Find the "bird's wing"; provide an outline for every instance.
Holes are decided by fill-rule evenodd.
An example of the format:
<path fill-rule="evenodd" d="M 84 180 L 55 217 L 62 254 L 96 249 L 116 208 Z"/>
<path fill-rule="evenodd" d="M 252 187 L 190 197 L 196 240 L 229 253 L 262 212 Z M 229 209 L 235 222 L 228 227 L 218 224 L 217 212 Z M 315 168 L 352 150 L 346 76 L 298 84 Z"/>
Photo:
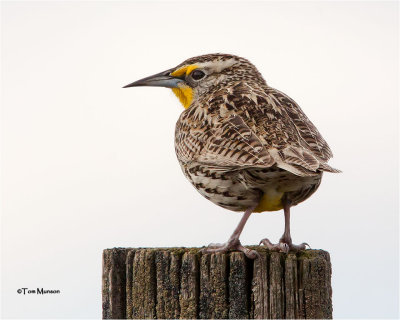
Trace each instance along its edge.
<path fill-rule="evenodd" d="M 187 163 L 194 162 L 199 163 L 223 170 L 228 170 L 237 169 L 245 167 L 269 167 L 273 165 L 274 161 L 263 145 L 255 134 L 246 124 L 240 116 L 232 114 L 231 116 L 224 118 L 214 117 L 209 121 L 190 115 L 190 111 L 182 114 L 180 119 L 177 123 L 175 138 L 175 146 L 178 159 L 182 162 Z"/>
<path fill-rule="evenodd" d="M 314 175 L 320 171 L 341 172 L 327 165 L 327 160 L 332 157 L 332 153 L 328 145 L 315 127 L 293 100 L 278 91 L 271 88 L 255 90 L 244 83 L 239 84 L 215 94 L 213 99 L 206 101 L 200 106 L 193 106 L 182 113 L 176 128 L 175 143 L 178 159 L 183 162 L 196 162 L 216 167 L 233 169 L 253 166 L 266 168 L 276 164 L 278 167 L 300 176 Z"/>
<path fill-rule="evenodd" d="M 311 175 L 318 171 L 341 172 L 329 166 L 326 162 L 333 156 L 330 148 L 317 129 L 293 100 L 284 94 L 276 90 L 269 87 L 265 90 L 255 90 L 242 84 L 238 88 L 241 93 L 241 103 L 235 102 L 239 107 L 239 114 L 241 114 L 245 121 L 253 130 L 276 161 L 277 166 L 298 175 Z M 238 96 L 238 92 L 234 92 L 234 96 Z"/>
<path fill-rule="evenodd" d="M 273 88 L 269 88 L 268 93 L 270 95 L 275 99 L 280 102 L 283 108 L 286 112 L 288 117 L 292 122 L 296 128 L 302 144 L 305 148 L 309 150 L 319 158 L 326 161 L 333 157 L 332 151 L 327 143 L 317 129 L 304 113 L 295 101 L 283 93 Z"/>

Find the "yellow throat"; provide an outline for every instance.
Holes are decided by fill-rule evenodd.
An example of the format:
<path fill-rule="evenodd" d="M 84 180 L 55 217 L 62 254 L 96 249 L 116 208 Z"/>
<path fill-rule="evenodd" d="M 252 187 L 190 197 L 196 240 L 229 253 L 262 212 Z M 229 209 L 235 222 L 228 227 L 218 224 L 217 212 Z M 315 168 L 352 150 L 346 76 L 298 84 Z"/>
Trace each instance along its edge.
<path fill-rule="evenodd" d="M 172 88 L 172 90 L 176 96 L 177 96 L 181 103 L 184 107 L 186 109 L 191 105 L 193 98 L 193 90 L 191 87 L 184 85 L 179 86 L 181 87 L 176 88 Z M 195 69 L 199 67 L 196 65 L 189 65 L 178 69 L 171 73 L 172 76 L 176 76 L 178 77 L 184 75 L 188 75 Z"/>

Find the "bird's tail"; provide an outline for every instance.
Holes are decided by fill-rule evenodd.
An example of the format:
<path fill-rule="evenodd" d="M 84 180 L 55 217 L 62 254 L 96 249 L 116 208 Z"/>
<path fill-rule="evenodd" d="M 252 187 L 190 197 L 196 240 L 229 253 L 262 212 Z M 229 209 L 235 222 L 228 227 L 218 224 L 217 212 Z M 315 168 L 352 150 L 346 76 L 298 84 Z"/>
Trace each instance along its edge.
<path fill-rule="evenodd" d="M 341 173 L 342 171 L 338 169 L 332 167 L 326 163 L 320 163 L 319 169 L 323 171 L 334 173 Z"/>

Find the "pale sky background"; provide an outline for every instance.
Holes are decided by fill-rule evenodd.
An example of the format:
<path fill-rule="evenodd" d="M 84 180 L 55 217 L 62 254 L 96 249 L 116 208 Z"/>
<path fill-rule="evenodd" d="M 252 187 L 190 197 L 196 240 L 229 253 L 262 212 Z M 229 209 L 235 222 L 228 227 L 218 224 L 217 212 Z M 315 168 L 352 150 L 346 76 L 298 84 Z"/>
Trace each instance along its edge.
<path fill-rule="evenodd" d="M 331 146 L 335 156 L 330 164 L 343 170 L 343 174 L 325 174 L 320 188 L 315 195 L 292 210 L 292 236 L 295 243 L 307 242 L 314 248 L 323 248 L 331 253 L 334 314 L 335 318 L 396 318 L 398 314 L 399 221 L 398 216 L 398 3 L 392 2 L 132 2 L 1 2 L 2 131 L 2 315 L 6 318 L 101 318 L 101 258 L 103 249 L 113 247 L 202 246 L 212 242 L 225 242 L 242 216 L 218 207 L 200 196 L 184 177 L 176 159 L 173 143 L 175 123 L 183 109 L 170 90 L 161 88 L 120 88 L 138 79 L 173 67 L 187 58 L 202 54 L 219 52 L 236 54 L 247 58 L 255 64 L 271 86 L 283 91 L 297 101 Z M 253 214 L 240 237 L 243 244 L 255 244 L 265 237 L 277 242 L 283 231 L 283 212 Z M 38 296 L 18 295 L 16 290 L 22 287 L 60 289 L 61 295 Z"/>

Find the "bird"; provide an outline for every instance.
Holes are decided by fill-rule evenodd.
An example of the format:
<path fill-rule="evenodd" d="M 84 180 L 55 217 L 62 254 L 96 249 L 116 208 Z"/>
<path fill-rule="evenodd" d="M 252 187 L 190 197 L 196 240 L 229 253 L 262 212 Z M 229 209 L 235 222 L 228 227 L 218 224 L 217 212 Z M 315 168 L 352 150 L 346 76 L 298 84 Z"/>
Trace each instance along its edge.
<path fill-rule="evenodd" d="M 257 252 L 242 245 L 239 238 L 248 219 L 252 213 L 256 213 L 284 210 L 284 232 L 278 243 L 273 243 L 267 238 L 262 239 L 259 244 L 266 246 L 269 250 L 288 253 L 306 250 L 308 243 L 293 244 L 290 229 L 290 212 L 292 207 L 308 199 L 319 187 L 324 172 L 338 173 L 342 171 L 329 166 L 328 160 L 333 157 L 332 151 L 322 136 L 295 101 L 282 92 L 270 87 L 255 66 L 247 59 L 231 54 L 216 53 L 197 56 L 190 58 L 170 69 L 128 84 L 124 88 L 145 86 L 170 88 L 180 101 L 184 108 L 177 121 L 175 129 L 175 152 L 184 175 L 201 195 L 220 207 L 236 212 L 244 212 L 240 221 L 226 243 L 212 243 L 203 249 L 202 253 L 213 253 L 233 251 L 242 251 L 250 260 L 259 257 Z"/>

